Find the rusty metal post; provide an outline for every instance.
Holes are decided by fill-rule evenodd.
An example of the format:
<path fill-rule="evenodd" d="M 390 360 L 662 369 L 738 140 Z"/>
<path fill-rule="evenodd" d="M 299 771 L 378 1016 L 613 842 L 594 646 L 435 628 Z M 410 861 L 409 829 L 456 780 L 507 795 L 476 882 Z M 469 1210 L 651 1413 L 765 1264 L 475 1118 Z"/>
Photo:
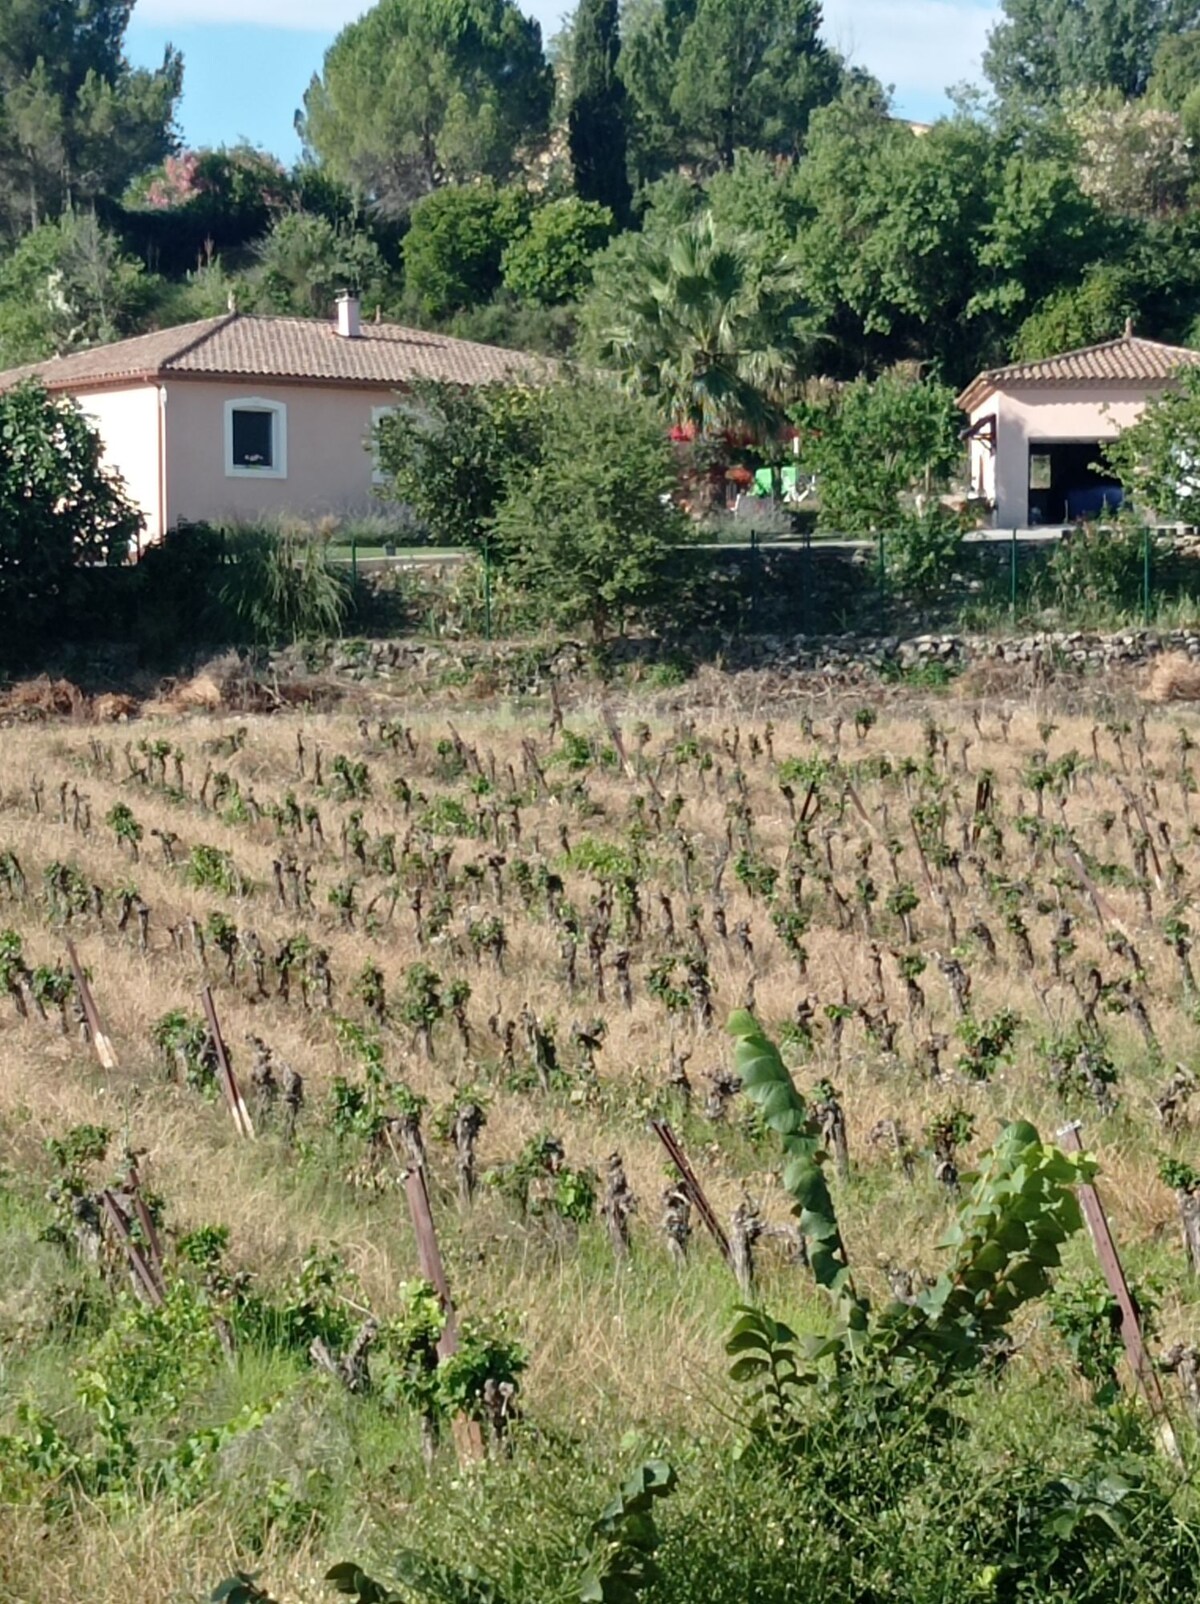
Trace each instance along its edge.
<path fill-rule="evenodd" d="M 164 1290 L 160 1276 L 146 1258 L 140 1246 L 133 1238 L 129 1220 L 120 1204 L 111 1190 L 106 1189 L 101 1194 L 102 1203 L 113 1229 L 125 1250 L 136 1281 L 147 1301 L 154 1307 L 161 1307 L 164 1301 Z"/>
<path fill-rule="evenodd" d="M 1082 1211 L 1092 1239 L 1098 1261 L 1120 1313 L 1122 1339 L 1137 1390 L 1157 1423 L 1164 1448 L 1173 1459 L 1181 1456 L 1167 1410 L 1158 1374 L 1146 1347 L 1140 1321 L 1120 1259 L 1103 1203 L 1095 1186 L 1089 1182 L 1076 1187 Z M 1059 1144 L 1069 1153 L 1082 1153 L 1081 1122 L 1075 1120 L 1058 1131 Z"/>
<path fill-rule="evenodd" d="M 707 1230 L 713 1238 L 730 1268 L 734 1268 L 732 1250 L 727 1236 L 720 1224 L 670 1124 L 662 1120 L 653 1120 L 650 1126 L 667 1152 L 681 1178 L 689 1196 Z"/>
<path fill-rule="evenodd" d="M 437 1291 L 445 1319 L 436 1350 L 440 1360 L 456 1352 L 458 1347 L 457 1323 L 450 1289 L 438 1243 L 423 1168 L 409 1168 L 405 1177 L 406 1196 L 412 1221 L 422 1275 Z M 460 1463 L 483 1458 L 484 1442 L 479 1422 L 459 1414 L 451 1424 Z"/>
<path fill-rule="evenodd" d="M 215 1007 L 211 987 L 207 985 L 202 989 L 201 997 L 206 1019 L 217 1059 L 219 1078 L 232 1116 L 240 1134 L 252 1140 L 256 1134 L 245 1103 L 242 1097 L 229 1060 Z"/>

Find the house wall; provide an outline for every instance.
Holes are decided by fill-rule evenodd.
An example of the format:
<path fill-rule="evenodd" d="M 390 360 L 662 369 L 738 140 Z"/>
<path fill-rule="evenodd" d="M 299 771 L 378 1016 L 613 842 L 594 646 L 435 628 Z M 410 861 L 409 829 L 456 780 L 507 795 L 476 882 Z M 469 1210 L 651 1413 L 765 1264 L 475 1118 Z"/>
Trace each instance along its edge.
<path fill-rule="evenodd" d="M 292 513 L 311 519 L 366 511 L 379 504 L 373 492 L 373 460 L 367 449 L 373 410 L 389 403 L 392 393 L 380 387 L 356 389 L 263 383 L 250 378 L 243 382 L 171 379 L 166 382 L 166 471 L 168 526 L 184 521 L 251 519 L 264 514 Z M 225 403 L 252 399 L 281 402 L 287 407 L 286 478 L 227 477 L 225 463 Z"/>
<path fill-rule="evenodd" d="M 127 493 L 146 518 L 143 542 L 162 538 L 162 510 L 160 497 L 159 420 L 160 392 L 156 385 L 143 384 L 134 388 L 88 393 L 77 397 L 83 412 L 95 425 L 104 444 L 104 463 L 122 477 Z"/>
<path fill-rule="evenodd" d="M 1028 520 L 1028 462 L 1030 441 L 1064 442 L 1112 439 L 1141 415 L 1149 395 L 1157 393 L 1163 386 L 1142 386 L 1091 388 L 1057 386 L 1053 388 L 1019 387 L 987 397 L 971 414 L 972 424 L 992 413 L 997 415 L 995 456 L 979 441 L 971 441 L 971 478 L 976 491 L 994 500 L 994 526 L 1002 528 L 1024 527 Z"/>

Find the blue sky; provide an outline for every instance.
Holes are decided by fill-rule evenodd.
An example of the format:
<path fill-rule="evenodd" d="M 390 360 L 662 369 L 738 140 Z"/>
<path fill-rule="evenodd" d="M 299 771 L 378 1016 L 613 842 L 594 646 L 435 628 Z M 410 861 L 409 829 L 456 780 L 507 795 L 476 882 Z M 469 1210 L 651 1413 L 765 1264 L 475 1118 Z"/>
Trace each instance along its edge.
<path fill-rule="evenodd" d="M 244 138 L 290 161 L 299 151 L 292 123 L 306 86 L 338 29 L 366 9 L 362 0 L 139 0 L 128 35 L 129 56 L 137 64 L 156 65 L 168 41 L 182 50 L 185 61 L 185 88 L 180 118 L 186 144 L 193 146 L 229 144 Z M 825 36 L 848 58 L 894 86 L 897 112 L 926 121 L 945 108 L 945 88 L 979 76 L 980 52 L 1000 6 L 994 0 L 825 0 Z M 549 39 L 575 0 L 525 0 Z"/>

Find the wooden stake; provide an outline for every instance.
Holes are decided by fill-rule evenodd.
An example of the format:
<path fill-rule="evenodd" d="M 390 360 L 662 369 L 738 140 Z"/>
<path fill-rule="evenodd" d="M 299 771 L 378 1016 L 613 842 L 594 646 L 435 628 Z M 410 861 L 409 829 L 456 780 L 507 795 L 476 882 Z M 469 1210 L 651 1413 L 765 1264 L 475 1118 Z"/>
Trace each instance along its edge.
<path fill-rule="evenodd" d="M 66 948 L 76 988 L 84 1014 L 92 1044 L 98 1060 L 105 1070 L 112 1071 L 118 1067 L 118 1060 L 111 1040 L 103 1028 L 89 983 L 79 960 L 73 941 L 69 937 L 66 941 Z"/>
<path fill-rule="evenodd" d="M 689 1196 L 707 1230 L 713 1238 L 730 1268 L 734 1268 L 732 1252 L 728 1238 L 720 1224 L 670 1124 L 661 1120 L 653 1120 L 651 1127 L 667 1152 L 682 1180 Z"/>
<path fill-rule="evenodd" d="M 1085 1182 L 1076 1188 L 1083 1214 L 1089 1230 L 1100 1266 L 1120 1312 L 1122 1339 L 1136 1387 L 1156 1422 L 1163 1448 L 1173 1460 L 1181 1458 L 1175 1434 L 1168 1416 L 1158 1374 L 1146 1347 L 1140 1321 L 1119 1256 L 1103 1204 L 1095 1185 Z M 1058 1140 L 1066 1152 L 1082 1153 L 1081 1122 L 1075 1120 L 1058 1131 Z"/>
<path fill-rule="evenodd" d="M 412 1221 L 422 1275 L 435 1288 L 446 1319 L 436 1349 L 440 1360 L 458 1351 L 458 1333 L 454 1307 L 437 1238 L 423 1169 L 410 1167 L 405 1176 L 406 1196 Z M 453 1435 L 460 1463 L 482 1458 L 485 1452 L 480 1423 L 460 1414 L 452 1423 Z"/>
<path fill-rule="evenodd" d="M 201 991 L 201 998 L 218 1065 L 218 1075 L 235 1124 L 241 1135 L 250 1139 L 255 1138 L 255 1131 L 245 1103 L 239 1089 L 230 1063 L 220 1027 L 210 986 L 206 985 Z"/>

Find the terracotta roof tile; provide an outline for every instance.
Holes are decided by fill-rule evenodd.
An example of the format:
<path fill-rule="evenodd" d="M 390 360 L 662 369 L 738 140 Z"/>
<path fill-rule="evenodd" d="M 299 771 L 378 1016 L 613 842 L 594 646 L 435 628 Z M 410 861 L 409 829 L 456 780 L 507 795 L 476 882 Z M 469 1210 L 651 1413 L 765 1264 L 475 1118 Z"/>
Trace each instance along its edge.
<path fill-rule="evenodd" d="M 552 364 L 527 354 L 386 323 L 362 323 L 359 337 L 341 337 L 331 321 L 230 313 L 70 354 L 0 374 L 0 389 L 35 375 L 53 389 L 79 387 L 126 378 L 180 374 L 317 381 L 395 387 L 419 378 L 470 384 L 510 378 L 545 376 Z"/>
<path fill-rule="evenodd" d="M 1058 386 L 1078 384 L 1164 384 L 1183 366 L 1200 363 L 1200 351 L 1163 344 L 1128 334 L 1120 338 L 1047 358 L 1017 363 L 980 373 L 957 399 L 959 407 L 969 412 L 993 392 L 1019 386 Z"/>

